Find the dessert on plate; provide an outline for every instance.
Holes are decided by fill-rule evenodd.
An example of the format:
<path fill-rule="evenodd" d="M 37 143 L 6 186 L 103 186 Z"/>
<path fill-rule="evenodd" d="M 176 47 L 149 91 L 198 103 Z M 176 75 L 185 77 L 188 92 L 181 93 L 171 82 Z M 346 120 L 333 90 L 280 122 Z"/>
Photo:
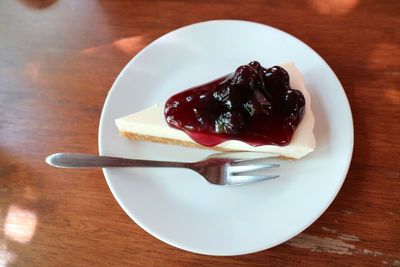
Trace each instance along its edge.
<path fill-rule="evenodd" d="M 171 96 L 165 103 L 157 104 L 141 111 L 116 119 L 115 121 L 120 133 L 129 139 L 156 142 L 225 151 L 246 151 L 271 153 L 277 156 L 298 159 L 315 150 L 315 138 L 313 133 L 314 123 L 314 117 L 312 112 L 310 95 L 304 85 L 303 76 L 293 63 L 284 64 L 268 68 L 262 67 L 256 60 L 246 65 L 241 66 L 234 72 L 205 84 L 196 86 Z"/>

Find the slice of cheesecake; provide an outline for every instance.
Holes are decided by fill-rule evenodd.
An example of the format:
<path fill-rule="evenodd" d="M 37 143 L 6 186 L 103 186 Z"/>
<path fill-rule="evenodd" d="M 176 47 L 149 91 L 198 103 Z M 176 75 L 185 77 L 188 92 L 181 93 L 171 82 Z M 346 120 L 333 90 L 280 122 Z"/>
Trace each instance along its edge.
<path fill-rule="evenodd" d="M 289 143 L 285 145 L 268 144 L 254 145 L 238 140 L 226 140 L 214 146 L 205 146 L 196 141 L 185 131 L 175 127 L 171 127 L 171 123 L 167 123 L 165 112 L 165 103 L 157 104 L 148 108 L 130 115 L 116 119 L 115 121 L 121 135 L 133 140 L 156 142 L 168 144 L 210 149 L 222 151 L 240 151 L 263 152 L 270 153 L 281 157 L 297 159 L 306 155 L 314 150 L 316 144 L 313 131 L 314 125 L 314 117 L 311 108 L 311 101 L 309 93 L 305 87 L 303 77 L 293 63 L 279 65 L 289 74 L 290 88 L 295 88 L 303 94 L 305 102 L 301 120 L 295 129 Z"/>

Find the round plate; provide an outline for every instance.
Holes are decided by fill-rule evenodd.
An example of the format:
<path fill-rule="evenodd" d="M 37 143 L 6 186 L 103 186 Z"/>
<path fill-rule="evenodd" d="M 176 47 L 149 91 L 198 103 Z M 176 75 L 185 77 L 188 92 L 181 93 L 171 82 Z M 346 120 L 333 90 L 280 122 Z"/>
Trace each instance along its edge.
<path fill-rule="evenodd" d="M 315 117 L 316 150 L 301 160 L 285 161 L 279 170 L 281 178 L 240 187 L 227 187 L 211 185 L 191 170 L 175 169 L 135 168 L 104 169 L 104 175 L 115 198 L 126 213 L 141 227 L 155 237 L 173 246 L 197 253 L 215 255 L 237 255 L 255 252 L 275 246 L 297 235 L 315 221 L 327 208 L 334 199 L 346 177 L 353 150 L 353 127 L 351 111 L 344 90 L 334 73 L 323 59 L 307 45 L 289 34 L 268 26 L 244 21 L 221 20 L 204 22 L 180 28 L 161 37 L 146 47 L 131 60 L 119 75 L 106 99 L 101 116 L 99 134 L 99 151 L 101 155 L 163 160 L 194 161 L 209 155 L 211 151 L 151 143 L 130 141 L 120 136 L 113 120 L 166 100 L 170 95 L 192 86 L 203 83 L 233 71 L 239 66 L 258 59 L 265 67 L 293 61 L 304 75 L 306 85 L 311 95 L 313 112 Z"/>

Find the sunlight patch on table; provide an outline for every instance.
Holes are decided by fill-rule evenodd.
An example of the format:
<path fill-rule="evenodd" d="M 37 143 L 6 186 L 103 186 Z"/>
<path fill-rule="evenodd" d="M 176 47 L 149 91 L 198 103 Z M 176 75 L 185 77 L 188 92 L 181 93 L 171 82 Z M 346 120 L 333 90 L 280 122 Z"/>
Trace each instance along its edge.
<path fill-rule="evenodd" d="M 36 83 L 42 82 L 41 81 L 40 76 L 40 73 L 41 67 L 39 62 L 28 62 L 25 66 L 25 75 L 32 81 Z"/>
<path fill-rule="evenodd" d="M 16 254 L 8 250 L 7 246 L 4 240 L 0 240 L 0 267 L 4 267 L 9 266 L 15 261 L 17 257 Z"/>
<path fill-rule="evenodd" d="M 123 38 L 113 41 L 113 42 L 102 45 L 90 47 L 83 50 L 82 51 L 83 54 L 89 55 L 109 50 L 116 49 L 121 52 L 126 54 L 133 55 L 136 53 L 146 45 L 146 43 L 143 36 L 133 36 L 131 37 Z"/>
<path fill-rule="evenodd" d="M 396 68 L 398 64 L 398 61 L 400 57 L 400 48 L 398 45 L 390 43 L 378 43 L 373 49 L 371 53 L 369 58 L 368 67 L 372 69 L 383 68 L 393 68 L 391 72 L 389 69 L 389 73 L 391 73 L 395 75 L 399 75 L 398 69 Z"/>
<path fill-rule="evenodd" d="M 31 211 L 13 205 L 9 207 L 4 226 L 4 235 L 8 238 L 17 242 L 25 244 L 29 242 L 32 238 L 36 229 L 37 221 L 37 217 L 35 213 Z"/>
<path fill-rule="evenodd" d="M 322 15 L 344 15 L 349 13 L 350 12 L 359 4 L 360 0 L 322 0 L 324 1 L 318 0 L 309 0 L 310 6 L 318 13 Z"/>

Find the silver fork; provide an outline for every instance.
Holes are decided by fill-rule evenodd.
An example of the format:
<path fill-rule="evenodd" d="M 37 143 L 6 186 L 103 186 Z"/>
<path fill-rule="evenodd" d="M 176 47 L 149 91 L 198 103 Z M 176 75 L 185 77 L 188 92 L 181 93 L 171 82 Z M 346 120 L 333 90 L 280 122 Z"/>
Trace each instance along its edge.
<path fill-rule="evenodd" d="M 206 179 L 209 183 L 219 185 L 242 185 L 275 178 L 279 177 L 279 175 L 252 175 L 248 173 L 250 172 L 263 169 L 276 168 L 281 165 L 273 163 L 263 163 L 261 158 L 251 159 L 236 159 L 220 156 L 223 154 L 215 154 L 197 162 L 176 162 L 160 161 L 136 159 L 130 159 L 114 157 L 84 154 L 66 153 L 57 153 L 47 157 L 46 162 L 50 165 L 57 167 L 66 168 L 106 167 L 159 167 L 188 168 L 198 173 Z"/>

